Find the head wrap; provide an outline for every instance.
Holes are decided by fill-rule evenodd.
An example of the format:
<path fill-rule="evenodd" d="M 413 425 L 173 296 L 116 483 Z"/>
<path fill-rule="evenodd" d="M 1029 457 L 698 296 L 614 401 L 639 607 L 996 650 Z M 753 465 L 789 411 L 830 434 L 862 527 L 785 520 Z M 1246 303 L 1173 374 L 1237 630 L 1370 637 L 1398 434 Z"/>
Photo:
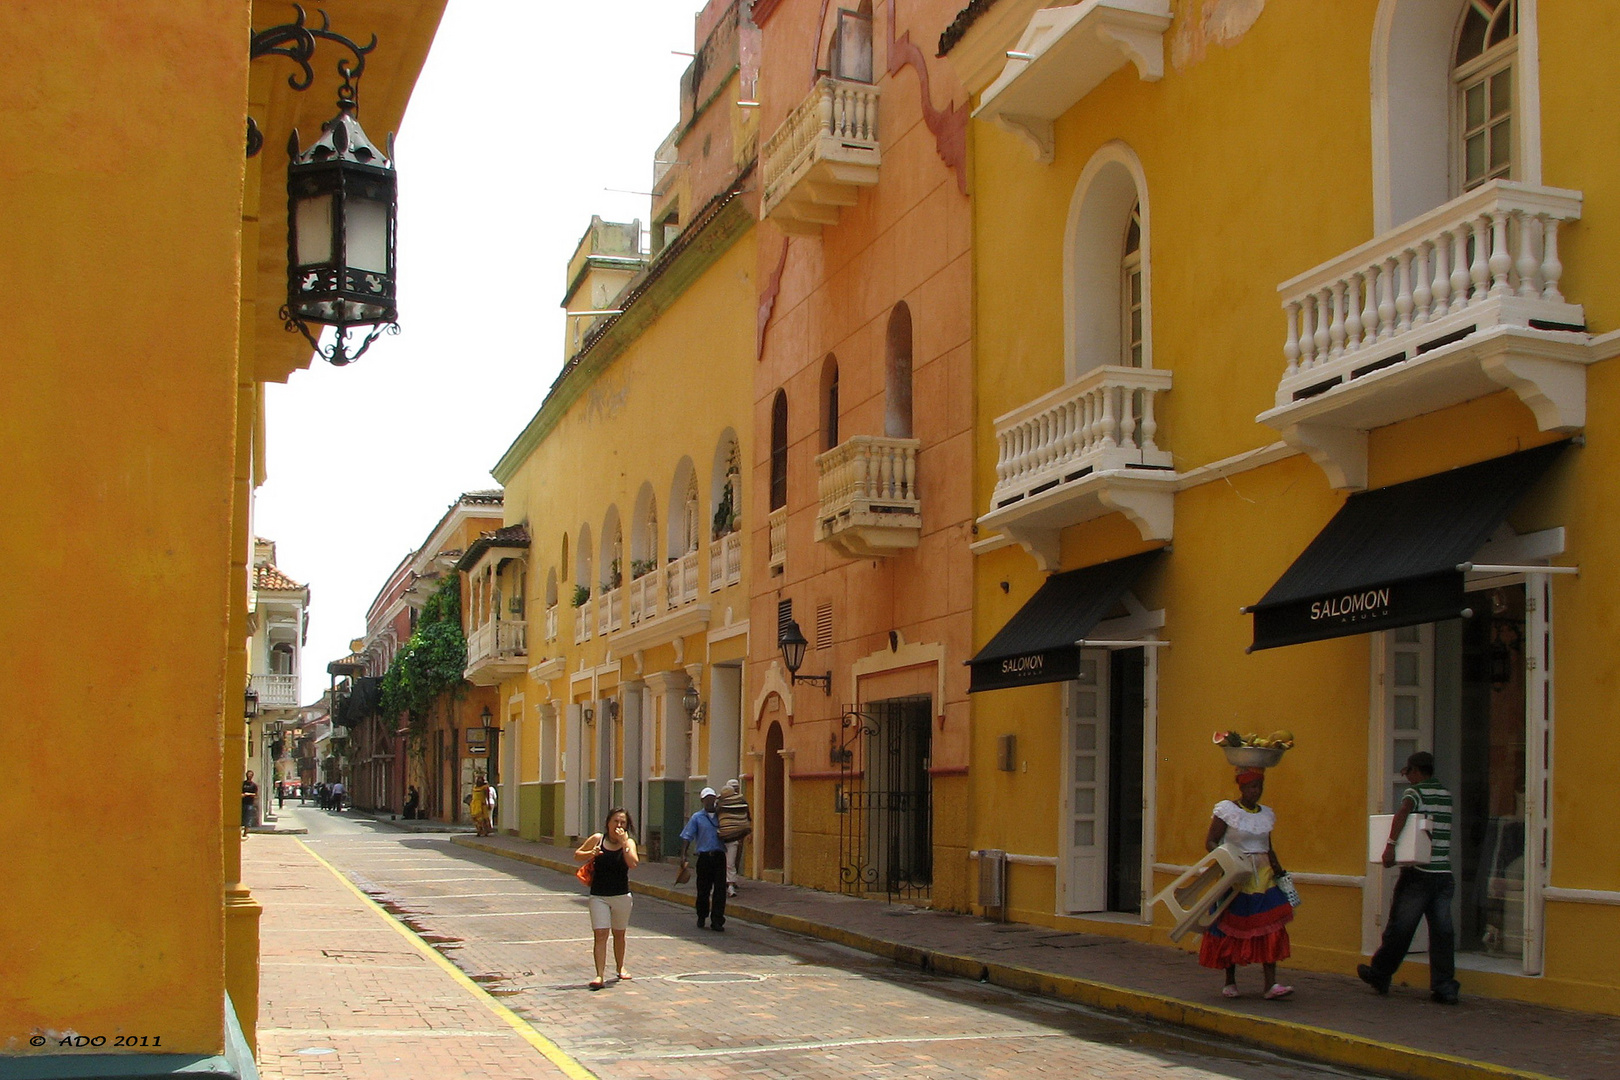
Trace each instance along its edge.
<path fill-rule="evenodd" d="M 1263 780 L 1265 774 L 1264 769 L 1253 767 L 1247 767 L 1239 770 L 1236 775 L 1236 783 L 1240 786 L 1247 783 L 1258 780 Z"/>

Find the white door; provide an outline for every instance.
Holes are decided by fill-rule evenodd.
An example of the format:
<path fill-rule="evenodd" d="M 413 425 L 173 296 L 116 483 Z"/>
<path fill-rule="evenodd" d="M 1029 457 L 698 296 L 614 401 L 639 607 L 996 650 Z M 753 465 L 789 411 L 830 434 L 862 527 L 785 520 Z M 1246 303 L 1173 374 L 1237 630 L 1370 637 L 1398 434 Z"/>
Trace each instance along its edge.
<path fill-rule="evenodd" d="M 1067 685 L 1065 821 L 1068 853 L 1065 907 L 1070 912 L 1102 911 L 1107 908 L 1107 796 L 1109 719 L 1108 652 L 1101 650 L 1083 650 L 1078 677 Z"/>
<path fill-rule="evenodd" d="M 1383 803 L 1376 812 L 1395 813 L 1408 784 L 1398 773 L 1413 752 L 1435 750 L 1434 712 L 1435 700 L 1435 628 L 1434 624 L 1398 628 L 1385 634 L 1387 653 L 1385 685 L 1385 711 L 1388 735 L 1388 751 L 1385 763 L 1386 785 Z M 1399 872 L 1395 869 L 1382 870 L 1381 906 L 1375 923 L 1381 936 Z M 1425 919 L 1413 937 L 1410 953 L 1427 953 L 1428 927 Z"/>

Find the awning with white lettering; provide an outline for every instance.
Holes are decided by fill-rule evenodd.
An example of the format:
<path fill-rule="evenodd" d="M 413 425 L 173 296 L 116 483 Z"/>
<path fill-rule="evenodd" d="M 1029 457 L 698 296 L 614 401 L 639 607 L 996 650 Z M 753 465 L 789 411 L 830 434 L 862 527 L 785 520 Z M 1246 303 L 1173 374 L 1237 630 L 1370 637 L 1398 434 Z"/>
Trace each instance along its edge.
<path fill-rule="evenodd" d="M 1462 565 L 1474 555 L 1563 450 L 1567 440 L 1399 484 L 1354 494 L 1260 601 L 1246 610 L 1254 614 L 1254 641 L 1249 651 L 1462 617 L 1468 613 Z"/>
<path fill-rule="evenodd" d="M 1121 601 L 1147 567 L 1161 555 L 1160 549 L 1085 568 L 1052 575 L 971 661 L 970 692 L 1063 681 L 1075 678 L 1079 672 L 1081 642 Z"/>

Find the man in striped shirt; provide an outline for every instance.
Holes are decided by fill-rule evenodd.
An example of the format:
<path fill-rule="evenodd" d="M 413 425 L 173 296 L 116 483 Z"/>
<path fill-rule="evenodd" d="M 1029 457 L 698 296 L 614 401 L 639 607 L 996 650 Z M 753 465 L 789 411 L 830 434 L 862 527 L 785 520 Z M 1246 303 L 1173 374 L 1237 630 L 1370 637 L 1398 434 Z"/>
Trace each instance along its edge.
<path fill-rule="evenodd" d="M 1358 966 L 1357 975 L 1382 995 L 1387 993 L 1392 979 L 1406 955 L 1420 919 L 1428 921 L 1431 999 L 1442 1004 L 1457 1004 L 1459 991 L 1454 968 L 1455 934 L 1450 906 L 1455 888 L 1450 859 L 1453 802 L 1451 793 L 1434 778 L 1434 758 L 1429 752 L 1412 753 L 1401 775 L 1409 782 L 1391 826 L 1390 838 L 1381 859 L 1386 868 L 1395 865 L 1395 846 L 1411 814 L 1427 815 L 1430 825 L 1431 848 L 1428 862 L 1403 868 L 1398 879 L 1381 945 L 1368 964 Z"/>

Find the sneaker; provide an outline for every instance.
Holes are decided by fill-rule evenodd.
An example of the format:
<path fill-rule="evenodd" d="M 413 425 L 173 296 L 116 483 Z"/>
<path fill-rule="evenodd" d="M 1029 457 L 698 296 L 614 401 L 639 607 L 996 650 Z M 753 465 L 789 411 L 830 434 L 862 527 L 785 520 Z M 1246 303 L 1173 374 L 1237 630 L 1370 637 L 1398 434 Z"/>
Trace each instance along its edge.
<path fill-rule="evenodd" d="M 1373 988 L 1378 995 L 1383 996 L 1388 994 L 1390 985 L 1389 980 L 1382 978 L 1368 965 L 1363 964 L 1357 966 L 1357 974 L 1359 979 Z"/>
<path fill-rule="evenodd" d="M 727 888 L 727 898 L 734 898 L 737 894 L 737 889 L 735 885 L 729 885 Z"/>

